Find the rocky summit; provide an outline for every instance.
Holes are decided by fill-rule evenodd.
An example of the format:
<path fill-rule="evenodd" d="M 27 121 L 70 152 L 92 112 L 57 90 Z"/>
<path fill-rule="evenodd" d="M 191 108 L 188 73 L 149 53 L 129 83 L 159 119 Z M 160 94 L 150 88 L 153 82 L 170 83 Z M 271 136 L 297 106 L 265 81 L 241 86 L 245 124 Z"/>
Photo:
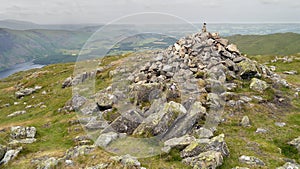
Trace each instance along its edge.
<path fill-rule="evenodd" d="M 151 51 L 125 55 L 109 62 L 105 60 L 114 57 L 102 58 L 95 72 L 85 70 L 73 76 L 66 76 L 50 85 L 46 84 L 33 88 L 22 83 L 16 87 L 15 95 L 16 105 L 30 97 L 34 99 L 38 96 L 48 98 L 50 94 L 55 93 L 54 100 L 72 87 L 73 95 L 71 99 L 58 105 L 61 106 L 51 114 L 52 105 L 47 102 L 36 101 L 32 102 L 32 106 L 24 103 L 26 110 L 14 108 L 4 116 L 14 121 L 23 117 L 31 116 L 31 109 L 36 108 L 45 113 L 46 119 L 55 116 L 55 120 L 46 123 L 38 127 L 17 125 L 4 132 L 9 133 L 8 137 L 10 141 L 7 145 L 0 145 L 0 165 L 5 165 L 14 160 L 24 151 L 24 147 L 43 143 L 47 138 L 39 138 L 47 131 L 51 131 L 53 126 L 63 127 L 67 126 L 67 131 L 63 132 L 63 137 L 73 136 L 74 145 L 63 153 L 60 152 L 52 156 L 40 155 L 32 155 L 31 164 L 38 168 L 74 168 L 78 167 L 89 168 L 152 168 L 151 165 L 146 165 L 151 157 L 159 155 L 167 161 L 180 161 L 177 168 L 202 168 L 206 169 L 225 168 L 274 168 L 270 161 L 280 161 L 280 165 L 274 166 L 279 168 L 298 167 L 297 161 L 295 153 L 299 153 L 299 135 L 280 142 L 277 138 L 273 140 L 270 135 L 276 135 L 276 130 L 285 131 L 288 126 L 290 132 L 294 127 L 285 118 L 285 111 L 292 111 L 293 99 L 297 99 L 299 90 L 294 84 L 290 84 L 271 67 L 259 63 L 242 54 L 236 45 L 221 37 L 216 33 L 210 33 L 205 30 L 182 38 L 165 50 Z M 82 159 L 90 155 L 95 162 L 98 158 L 106 159 L 105 163 L 82 164 Z M 67 124 L 57 125 L 57 114 L 66 116 Z M 94 93 L 90 93 L 90 85 L 93 79 L 100 85 Z M 108 158 L 105 151 L 121 155 Z M 271 154 L 278 154 L 275 159 L 265 160 Z M 83 127 L 85 135 L 77 136 Z M 285 76 L 292 76 L 296 74 L 284 72 Z M 48 88 L 58 84 L 60 86 L 50 90 Z M 283 91 L 287 91 L 295 95 L 289 96 Z M 17 123 L 26 125 L 31 123 Z M 41 87 L 43 92 L 39 95 Z M 71 116 L 76 112 L 76 117 Z M 268 122 L 265 126 L 264 120 Z M 271 144 L 270 148 L 265 146 Z M 101 150 L 97 149 L 99 145 Z"/>

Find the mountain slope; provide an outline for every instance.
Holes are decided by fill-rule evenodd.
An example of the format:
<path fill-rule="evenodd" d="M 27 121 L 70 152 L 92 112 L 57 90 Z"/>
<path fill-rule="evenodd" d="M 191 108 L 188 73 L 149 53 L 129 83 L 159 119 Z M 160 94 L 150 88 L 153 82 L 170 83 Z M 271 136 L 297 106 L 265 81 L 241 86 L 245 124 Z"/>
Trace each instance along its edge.
<path fill-rule="evenodd" d="M 250 55 L 288 55 L 295 54 L 300 52 L 300 34 L 292 33 L 277 33 L 279 34 L 263 35 L 236 35 L 228 37 L 227 38 L 232 42 L 237 44 L 242 52 L 247 54 Z"/>

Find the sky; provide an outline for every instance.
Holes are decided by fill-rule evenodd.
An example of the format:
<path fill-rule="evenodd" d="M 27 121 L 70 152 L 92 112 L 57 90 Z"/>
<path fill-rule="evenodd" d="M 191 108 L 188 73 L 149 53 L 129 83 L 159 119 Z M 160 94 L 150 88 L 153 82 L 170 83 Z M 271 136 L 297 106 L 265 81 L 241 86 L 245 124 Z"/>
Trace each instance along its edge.
<path fill-rule="evenodd" d="M 229 23 L 300 23 L 300 0 L 211 0 L 8 0 L 0 0 L 0 20 L 10 19 L 28 21 L 34 22 L 40 24 L 69 24 L 92 23 L 98 24 L 101 23 L 110 23 L 122 18 L 138 13 L 149 12 L 164 13 L 161 15 L 170 15 L 175 17 L 179 17 L 187 21 L 192 22 Z M 155 16 L 143 20 L 146 21 L 152 21 L 156 23 L 165 22 L 165 20 L 161 20 L 160 17 Z"/>

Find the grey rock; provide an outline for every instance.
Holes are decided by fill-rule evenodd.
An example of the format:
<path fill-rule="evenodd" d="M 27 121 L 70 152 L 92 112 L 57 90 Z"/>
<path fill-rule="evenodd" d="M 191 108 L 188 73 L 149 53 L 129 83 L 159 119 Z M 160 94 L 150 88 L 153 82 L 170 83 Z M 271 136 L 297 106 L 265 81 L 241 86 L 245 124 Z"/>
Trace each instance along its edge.
<path fill-rule="evenodd" d="M 40 162 L 39 163 L 37 166 L 37 169 L 52 169 L 57 167 L 59 160 L 53 157 L 49 157 L 51 158 L 48 158 L 44 160 L 43 160 Z"/>
<path fill-rule="evenodd" d="M 300 137 L 299 137 L 297 138 L 296 138 L 293 140 L 289 142 L 288 143 L 288 144 L 293 146 L 297 148 L 299 153 L 300 153 Z"/>
<path fill-rule="evenodd" d="M 247 103 L 252 101 L 252 98 L 246 96 L 242 96 L 239 98 L 243 101 Z"/>
<path fill-rule="evenodd" d="M 247 59 L 242 61 L 238 63 L 237 62 L 237 66 L 238 66 L 240 70 L 239 75 L 244 79 L 250 79 L 256 76 L 258 72 L 258 70 L 256 66 L 255 62 L 254 62 L 249 59 Z"/>
<path fill-rule="evenodd" d="M 76 146 L 72 148 L 67 150 L 64 157 L 66 159 L 71 159 L 79 156 L 88 154 L 92 152 L 94 149 L 95 151 L 96 146 L 92 145 L 83 145 L 79 146 Z"/>
<path fill-rule="evenodd" d="M 285 71 L 282 73 L 289 75 L 294 75 L 298 74 L 298 72 L 294 70 L 290 70 L 292 71 Z"/>
<path fill-rule="evenodd" d="M 136 135 L 155 136 L 163 133 L 167 131 L 170 126 L 172 126 L 172 125 L 177 118 L 180 118 L 187 113 L 186 109 L 180 104 L 172 101 L 170 102 L 165 104 L 162 110 L 161 109 L 158 113 L 152 114 L 145 119 L 136 129 L 133 134 Z"/>
<path fill-rule="evenodd" d="M 269 132 L 265 129 L 261 128 L 257 128 L 256 133 L 266 133 Z"/>
<path fill-rule="evenodd" d="M 13 113 L 8 115 L 7 117 L 13 117 L 24 114 L 27 112 L 24 110 L 20 111 L 17 111 Z"/>
<path fill-rule="evenodd" d="M 100 111 L 105 111 L 103 110 L 111 109 L 114 103 L 115 97 L 114 95 L 106 93 L 107 92 L 99 92 L 101 93 L 97 93 L 95 97 L 96 97 L 95 99 L 97 104 Z"/>
<path fill-rule="evenodd" d="M 194 141 L 182 151 L 181 152 L 180 154 L 182 158 L 188 157 L 195 156 L 201 153 L 201 152 L 212 151 L 220 152 L 222 155 L 223 156 L 229 156 L 229 151 L 226 143 L 224 140 L 224 134 L 222 134 L 220 135 L 215 137 L 209 140 L 207 139 L 202 139 Z"/>
<path fill-rule="evenodd" d="M 34 88 L 28 88 L 22 89 L 16 92 L 15 95 L 18 99 L 19 98 L 30 95 L 38 90 L 39 90 L 43 87 L 39 86 L 35 86 Z"/>
<path fill-rule="evenodd" d="M 256 157 L 252 156 L 247 156 L 243 155 L 239 157 L 239 161 L 242 163 L 248 164 L 248 165 L 263 166 L 266 164 L 261 160 Z"/>
<path fill-rule="evenodd" d="M 269 86 L 265 81 L 257 79 L 258 78 L 253 78 L 251 81 L 250 85 L 250 89 L 254 90 L 255 91 L 262 92 L 266 90 Z"/>
<path fill-rule="evenodd" d="M 203 127 L 199 128 L 201 129 L 195 130 L 195 133 L 199 136 L 200 140 L 202 138 L 209 138 L 213 137 L 213 132 L 210 130 Z"/>
<path fill-rule="evenodd" d="M 231 52 L 240 53 L 236 45 L 232 44 L 229 45 L 225 48 Z"/>
<path fill-rule="evenodd" d="M 2 165 L 4 165 L 8 163 L 8 162 L 12 160 L 16 157 L 17 157 L 17 156 L 22 149 L 22 147 L 18 147 L 20 148 L 9 150 L 7 150 L 4 156 L 0 162 L 0 165 L 4 164 Z"/>
<path fill-rule="evenodd" d="M 300 165 L 296 163 L 286 162 L 288 163 L 286 163 L 282 166 L 280 167 L 275 168 L 277 169 L 300 169 Z"/>
<path fill-rule="evenodd" d="M 164 142 L 164 147 L 168 147 L 173 148 L 183 149 L 184 148 L 190 144 L 194 141 L 196 140 L 195 137 L 187 135 L 177 138 L 173 138 L 168 140 Z"/>
<path fill-rule="evenodd" d="M 251 126 L 250 123 L 249 117 L 248 116 L 244 116 L 241 121 L 240 124 L 240 125 L 244 127 L 248 127 Z"/>
<path fill-rule="evenodd" d="M 72 77 L 67 77 L 69 78 L 66 78 L 62 84 L 62 88 L 64 88 L 72 86 L 72 79 L 73 81 Z"/>
<path fill-rule="evenodd" d="M 21 139 L 30 138 L 34 138 L 36 133 L 36 128 L 34 127 L 27 127 L 17 126 L 13 126 L 15 127 L 11 127 L 11 134 L 10 134 L 12 139 Z"/>
<path fill-rule="evenodd" d="M 95 143 L 95 145 L 103 147 L 107 147 L 110 143 L 118 138 L 118 133 L 112 132 L 108 132 L 110 133 L 104 133 L 100 135 L 97 139 Z"/>
<path fill-rule="evenodd" d="M 1 145 L 0 146 L 0 162 L 2 160 L 5 155 L 5 154 L 7 150 L 7 148 L 5 146 Z"/>
<path fill-rule="evenodd" d="M 275 122 L 275 125 L 279 127 L 285 127 L 286 125 L 286 123 L 282 122 Z"/>
<path fill-rule="evenodd" d="M 84 168 L 86 169 L 106 169 L 109 165 L 110 164 L 101 163 L 94 166 Z"/>
<path fill-rule="evenodd" d="M 221 153 L 220 152 L 212 151 L 206 151 L 208 152 L 204 152 L 195 157 L 189 157 L 182 160 L 183 163 L 189 165 L 193 168 L 201 168 L 214 169 L 222 165 L 223 161 L 223 158 Z"/>
<path fill-rule="evenodd" d="M 125 167 L 135 167 L 140 168 L 141 164 L 137 159 L 137 158 L 132 156 L 128 154 L 121 156 L 115 156 L 110 158 L 110 160 L 117 161 L 115 162 L 119 162 Z"/>
<path fill-rule="evenodd" d="M 206 108 L 202 106 L 203 105 L 199 102 L 195 102 L 191 107 L 189 111 L 182 117 L 176 120 L 167 132 L 163 137 L 164 140 L 171 139 L 169 138 L 179 137 L 184 135 L 189 132 L 198 120 L 206 115 Z"/>

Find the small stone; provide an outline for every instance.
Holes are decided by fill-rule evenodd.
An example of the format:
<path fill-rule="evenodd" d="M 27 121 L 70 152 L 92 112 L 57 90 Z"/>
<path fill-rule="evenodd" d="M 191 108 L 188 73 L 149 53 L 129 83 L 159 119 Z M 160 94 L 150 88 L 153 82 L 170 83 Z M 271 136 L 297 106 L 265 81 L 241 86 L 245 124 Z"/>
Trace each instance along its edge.
<path fill-rule="evenodd" d="M 265 81 L 257 79 L 258 78 L 253 78 L 251 81 L 250 85 L 250 89 L 254 90 L 255 91 L 262 92 L 266 90 L 269 86 Z"/>
<path fill-rule="evenodd" d="M 195 133 L 197 133 L 200 139 L 201 138 L 209 138 L 213 137 L 213 134 L 211 130 L 201 127 L 201 128 L 195 131 Z"/>
<path fill-rule="evenodd" d="M 239 161 L 242 163 L 248 164 L 249 165 L 253 165 L 264 166 L 265 164 L 264 162 L 256 157 L 252 156 L 248 156 L 242 155 L 243 156 L 239 157 Z"/>
<path fill-rule="evenodd" d="M 103 147 L 107 147 L 110 143 L 118 138 L 118 134 L 114 132 L 108 132 L 110 133 L 105 133 L 100 135 L 95 143 L 95 145 Z"/>
<path fill-rule="evenodd" d="M 283 127 L 286 126 L 286 123 L 282 122 L 275 122 L 275 125 L 279 127 Z"/>
<path fill-rule="evenodd" d="M 24 114 L 27 112 L 23 110 L 24 111 L 17 111 L 13 113 L 8 115 L 7 117 L 13 117 Z"/>
<path fill-rule="evenodd" d="M 257 128 L 256 133 L 267 133 L 267 130 L 262 128 Z"/>
<path fill-rule="evenodd" d="M 240 125 L 244 127 L 248 127 L 251 126 L 250 123 L 249 117 L 248 116 L 244 116 L 241 121 L 240 124 Z"/>

